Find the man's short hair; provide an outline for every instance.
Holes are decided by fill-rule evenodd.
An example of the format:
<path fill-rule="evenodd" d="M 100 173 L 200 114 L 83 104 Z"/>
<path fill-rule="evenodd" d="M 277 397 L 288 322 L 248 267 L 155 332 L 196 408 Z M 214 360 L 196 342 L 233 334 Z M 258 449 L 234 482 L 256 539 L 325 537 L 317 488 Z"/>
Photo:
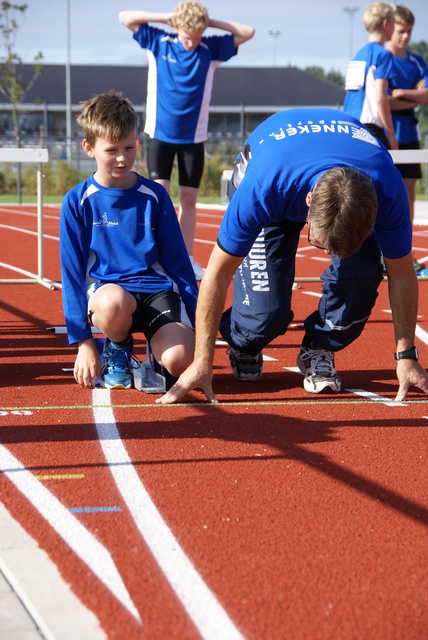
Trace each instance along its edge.
<path fill-rule="evenodd" d="M 322 174 L 318 180 L 313 190 L 308 215 L 308 220 L 311 225 L 311 232 L 328 252 L 336 254 L 344 258 L 354 254 L 373 230 L 378 206 L 376 191 L 370 178 L 355 169 L 347 167 L 336 167 Z"/>
<path fill-rule="evenodd" d="M 173 13 L 172 22 L 175 29 L 184 31 L 192 35 L 198 34 L 207 28 L 209 19 L 207 10 L 204 4 L 195 0 L 186 0 L 178 4 Z"/>
<path fill-rule="evenodd" d="M 135 111 L 130 101 L 122 96 L 122 93 L 115 91 L 96 95 L 90 99 L 80 103 L 81 112 L 77 119 L 77 123 L 82 127 L 84 136 L 90 145 L 94 145 L 98 137 L 117 142 L 125 138 L 133 131 L 137 131 L 139 124 L 139 116 Z"/>
<path fill-rule="evenodd" d="M 363 14 L 363 22 L 365 27 L 369 34 L 380 31 L 380 30 L 385 19 L 392 22 L 394 18 L 392 5 L 384 2 L 374 2 L 366 8 Z"/>
<path fill-rule="evenodd" d="M 415 17 L 413 13 L 406 7 L 399 5 L 393 4 L 394 12 L 394 19 L 395 23 L 404 26 L 413 26 L 415 23 Z"/>

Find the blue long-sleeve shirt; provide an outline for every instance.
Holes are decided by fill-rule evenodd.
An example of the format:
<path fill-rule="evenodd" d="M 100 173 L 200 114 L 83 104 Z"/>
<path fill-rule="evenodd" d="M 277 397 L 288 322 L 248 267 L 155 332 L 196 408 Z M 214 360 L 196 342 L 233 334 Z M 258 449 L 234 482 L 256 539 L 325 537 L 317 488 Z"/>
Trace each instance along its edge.
<path fill-rule="evenodd" d="M 128 189 L 107 188 L 102 186 L 91 176 L 67 193 L 62 204 L 60 220 L 60 251 L 62 282 L 63 307 L 70 345 L 91 337 L 91 329 L 88 321 L 87 294 L 88 287 L 109 283 L 117 284 L 129 291 L 151 293 L 166 290 L 176 291 L 181 296 L 190 320 L 194 323 L 198 289 L 173 205 L 165 189 L 158 184 L 139 175 L 136 184 Z"/>

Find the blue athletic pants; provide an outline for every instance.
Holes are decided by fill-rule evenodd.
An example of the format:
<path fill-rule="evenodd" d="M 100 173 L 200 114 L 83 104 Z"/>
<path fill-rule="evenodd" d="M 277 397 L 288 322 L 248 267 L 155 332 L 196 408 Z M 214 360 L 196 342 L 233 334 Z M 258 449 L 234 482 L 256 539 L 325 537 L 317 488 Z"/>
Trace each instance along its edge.
<path fill-rule="evenodd" d="M 255 356 L 276 337 L 285 333 L 294 316 L 291 306 L 292 290 L 295 273 L 295 257 L 301 231 L 305 223 L 298 223 L 287 220 L 264 228 L 235 275 L 232 307 L 224 312 L 220 326 L 221 335 L 232 346 Z M 381 253 L 376 238 L 372 234 L 365 241 L 358 252 L 345 260 L 331 255 L 331 265 L 322 273 L 322 296 L 317 310 L 307 317 L 304 324 L 306 332 L 302 343 L 335 352 L 341 350 L 354 341 L 361 333 L 369 317 L 378 295 L 377 290 L 382 279 Z"/>

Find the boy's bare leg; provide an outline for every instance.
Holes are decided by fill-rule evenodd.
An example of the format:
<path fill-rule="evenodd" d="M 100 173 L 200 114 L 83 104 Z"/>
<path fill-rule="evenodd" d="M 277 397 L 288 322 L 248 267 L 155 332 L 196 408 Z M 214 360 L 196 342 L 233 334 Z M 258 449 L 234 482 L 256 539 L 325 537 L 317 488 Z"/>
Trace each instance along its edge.
<path fill-rule="evenodd" d="M 92 321 L 94 325 L 113 342 L 118 343 L 124 341 L 128 337 L 130 329 L 132 325 L 132 315 L 136 309 L 136 302 L 134 297 L 128 292 L 120 286 L 115 284 L 106 284 L 99 288 L 95 292 L 91 297 L 89 307 L 92 312 Z"/>
<path fill-rule="evenodd" d="M 179 186 L 178 197 L 180 202 L 178 217 L 180 226 L 189 256 L 193 256 L 193 252 L 196 227 L 196 208 L 198 188 Z"/>
<path fill-rule="evenodd" d="M 193 359 L 195 339 L 194 332 L 190 327 L 181 323 L 170 323 L 161 327 L 154 335 L 150 341 L 150 344 L 153 355 L 159 364 L 165 367 L 172 376 L 179 377 L 184 370 L 190 365 Z"/>

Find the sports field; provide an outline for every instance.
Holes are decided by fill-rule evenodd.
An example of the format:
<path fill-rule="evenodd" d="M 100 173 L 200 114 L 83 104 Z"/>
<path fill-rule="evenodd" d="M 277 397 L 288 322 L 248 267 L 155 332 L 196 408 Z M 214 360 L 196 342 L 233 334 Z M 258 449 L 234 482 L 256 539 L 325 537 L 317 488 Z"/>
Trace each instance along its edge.
<path fill-rule="evenodd" d="M 378 302 L 361 338 L 335 358 L 342 381 L 342 394 L 313 396 L 305 392 L 296 364 L 305 316 L 316 307 L 322 286 L 317 278 L 329 262 L 326 254 L 308 245 L 304 228 L 297 256 L 297 274 L 301 286 L 293 292 L 294 321 L 289 331 L 266 348 L 263 377 L 256 383 L 240 383 L 231 374 L 224 342 L 216 347 L 214 389 L 220 404 L 210 406 L 201 392 L 193 391 L 178 405 L 155 405 L 156 396 L 138 391 L 81 390 L 73 380 L 74 349 L 68 346 L 62 313 L 59 260 L 59 207 L 44 206 L 44 274 L 55 286 L 53 290 L 36 284 L 2 284 L 0 288 L 1 353 L 0 374 L 0 576 L 19 597 L 40 634 L 36 637 L 61 640 L 107 638 L 115 639 L 304 640 L 423 640 L 428 637 L 428 398 L 413 387 L 402 404 L 393 402 L 398 388 L 395 375 L 393 330 L 385 280 L 380 286 Z M 37 272 L 37 207 L 0 205 L 0 278 L 30 277 Z M 199 209 L 195 258 L 206 266 L 223 215 L 222 208 Z M 428 367 L 428 282 L 422 280 L 416 341 L 423 363 Z M 8 595 L 0 580 L 0 639 L 13 637 Z M 414 227 L 414 257 L 428 261 L 428 224 Z M 144 360 L 145 341 L 137 335 L 135 353 Z"/>

